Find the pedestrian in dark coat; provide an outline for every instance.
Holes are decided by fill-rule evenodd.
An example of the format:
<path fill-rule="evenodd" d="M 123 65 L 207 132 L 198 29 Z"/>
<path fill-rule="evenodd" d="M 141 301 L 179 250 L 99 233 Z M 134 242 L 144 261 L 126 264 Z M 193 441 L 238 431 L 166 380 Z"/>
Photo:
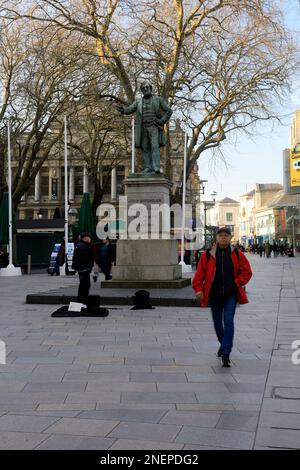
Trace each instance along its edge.
<path fill-rule="evenodd" d="M 73 257 L 72 268 L 73 269 L 78 272 L 79 278 L 79 284 L 77 300 L 80 303 L 87 305 L 88 301 L 88 297 L 90 288 L 90 274 L 93 267 L 94 261 L 94 251 L 93 246 L 91 242 L 91 236 L 88 232 L 81 233 L 80 239 L 77 244 L 75 248 Z"/>
<path fill-rule="evenodd" d="M 247 296 L 243 287 L 250 280 L 252 273 L 250 265 L 245 255 L 240 251 L 230 246 L 231 237 L 231 233 L 229 229 L 225 227 L 219 229 L 217 233 L 217 246 L 209 250 L 202 254 L 192 285 L 196 293 L 196 297 L 201 307 L 207 307 L 210 300 L 210 304 L 215 331 L 220 344 L 217 355 L 222 358 L 223 367 L 230 367 L 230 355 L 233 343 L 234 329 L 234 317 L 237 303 L 243 304 L 248 302 Z"/>
<path fill-rule="evenodd" d="M 104 275 L 106 280 L 110 280 L 112 278 L 111 273 L 112 262 L 113 263 L 114 263 L 116 259 L 115 252 L 113 245 L 110 239 L 108 237 L 103 239 L 102 238 L 101 244 L 99 248 L 97 256 L 96 261 Z"/>

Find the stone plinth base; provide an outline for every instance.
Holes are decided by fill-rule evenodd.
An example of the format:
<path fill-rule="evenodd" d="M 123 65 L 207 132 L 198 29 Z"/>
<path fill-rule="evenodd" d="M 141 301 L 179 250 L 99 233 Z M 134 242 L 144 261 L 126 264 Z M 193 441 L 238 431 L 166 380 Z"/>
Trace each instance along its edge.
<path fill-rule="evenodd" d="M 133 288 L 138 290 L 141 289 L 167 289 L 182 288 L 191 285 L 191 278 L 184 278 L 180 279 L 165 281 L 157 281 L 153 280 L 145 281 L 125 281 L 115 280 L 105 281 L 101 281 L 101 288 Z"/>
<path fill-rule="evenodd" d="M 170 236 L 170 189 L 173 184 L 162 175 L 149 174 L 149 176 L 133 174 L 124 180 L 125 194 L 127 198 L 128 221 L 129 231 L 131 226 L 131 222 L 139 215 L 139 220 L 142 224 L 140 231 L 146 234 L 150 238 L 162 239 L 164 234 L 166 238 Z"/>
<path fill-rule="evenodd" d="M 113 267 L 112 273 L 113 279 L 118 280 L 129 280 L 133 279 L 140 280 L 169 280 L 180 279 L 182 276 L 181 266 L 178 265 L 174 266 L 163 265 L 157 266 L 142 266 L 135 265 L 131 266 L 117 266 Z"/>
<path fill-rule="evenodd" d="M 116 265 L 112 269 L 112 273 L 113 281 L 102 282 L 102 287 L 112 287 L 112 283 L 118 283 L 118 286 L 129 287 L 134 287 L 141 283 L 153 282 L 158 283 L 160 288 L 163 282 L 168 283 L 177 280 L 182 281 L 182 273 L 181 266 L 178 265 L 177 240 L 119 240 L 117 243 L 117 260 Z"/>

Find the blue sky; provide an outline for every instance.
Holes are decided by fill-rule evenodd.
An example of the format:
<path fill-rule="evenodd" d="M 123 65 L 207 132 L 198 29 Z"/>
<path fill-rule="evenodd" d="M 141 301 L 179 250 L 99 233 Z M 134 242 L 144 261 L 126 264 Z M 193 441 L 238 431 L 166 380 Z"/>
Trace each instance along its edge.
<path fill-rule="evenodd" d="M 255 183 L 282 183 L 283 176 L 282 165 L 282 151 L 289 146 L 289 131 L 295 110 L 300 108 L 300 77 L 295 77 L 294 88 L 289 99 L 284 107 L 279 108 L 279 113 L 285 116 L 282 125 L 259 124 L 259 132 L 254 139 L 238 135 L 236 145 L 225 144 L 222 148 L 226 158 L 227 168 L 221 160 L 212 159 L 209 152 L 204 153 L 198 161 L 200 178 L 208 180 L 205 186 L 205 194 L 202 199 L 209 200 L 213 191 L 217 192 L 217 200 L 227 197 L 238 199 L 240 195 L 254 188 Z M 295 31 L 299 31 L 300 13 L 300 6 L 298 0 L 282 0 L 285 5 L 286 19 L 287 25 Z"/>

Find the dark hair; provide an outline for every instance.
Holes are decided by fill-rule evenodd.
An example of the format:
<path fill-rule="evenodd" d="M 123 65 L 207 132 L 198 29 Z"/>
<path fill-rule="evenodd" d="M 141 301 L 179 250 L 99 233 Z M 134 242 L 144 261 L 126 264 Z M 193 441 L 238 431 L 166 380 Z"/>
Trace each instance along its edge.
<path fill-rule="evenodd" d="M 222 227 L 218 229 L 216 233 L 217 235 L 221 233 L 227 233 L 225 234 L 231 235 L 231 230 L 229 228 L 225 227 Z"/>
<path fill-rule="evenodd" d="M 90 233 L 86 232 L 82 232 L 80 236 L 80 239 L 84 239 L 82 238 L 88 237 L 92 238 Z"/>

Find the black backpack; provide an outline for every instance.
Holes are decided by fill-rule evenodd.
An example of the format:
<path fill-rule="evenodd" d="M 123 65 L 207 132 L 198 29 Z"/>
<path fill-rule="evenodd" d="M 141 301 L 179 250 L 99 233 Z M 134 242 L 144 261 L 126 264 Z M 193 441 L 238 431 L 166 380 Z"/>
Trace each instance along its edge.
<path fill-rule="evenodd" d="M 239 262 L 239 250 L 238 248 L 234 248 L 234 251 L 237 257 L 237 258 Z M 207 249 L 206 252 L 207 261 L 208 261 L 210 256 L 211 256 L 210 253 L 210 249 Z M 242 286 L 242 287 L 244 290 L 245 292 L 246 290 L 246 286 Z"/>
<path fill-rule="evenodd" d="M 206 250 L 206 255 L 207 261 L 208 261 L 211 255 L 210 252 L 211 249 L 209 248 L 207 249 Z M 239 250 L 238 248 L 234 248 L 234 251 L 236 255 L 238 260 L 239 260 Z"/>

